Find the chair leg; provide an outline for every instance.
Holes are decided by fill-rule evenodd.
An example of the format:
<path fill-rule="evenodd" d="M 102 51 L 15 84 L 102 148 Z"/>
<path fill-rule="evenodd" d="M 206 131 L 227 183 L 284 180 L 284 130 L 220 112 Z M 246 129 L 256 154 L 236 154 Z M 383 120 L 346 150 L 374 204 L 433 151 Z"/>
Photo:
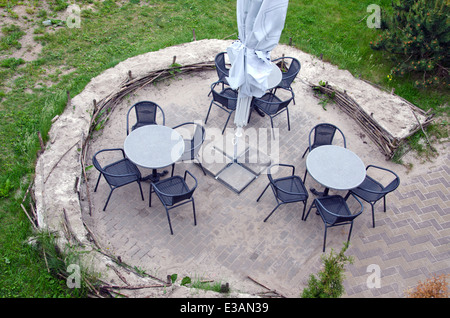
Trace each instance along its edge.
<path fill-rule="evenodd" d="M 375 216 L 374 211 L 374 204 L 370 203 L 372 208 L 372 214 L 373 228 L 375 228 L 375 218 L 374 214 Z"/>
<path fill-rule="evenodd" d="M 307 217 L 308 217 L 310 212 L 313 207 L 314 205 L 315 207 L 315 199 L 308 210 L 307 214 L 306 215 L 303 220 L 306 221 Z"/>
<path fill-rule="evenodd" d="M 288 108 L 286 108 L 287 116 L 288 130 L 289 132 L 290 130 L 290 121 Z"/>
<path fill-rule="evenodd" d="M 198 163 L 204 174 L 206 177 L 206 173 L 200 161 L 197 159 Z"/>
<path fill-rule="evenodd" d="M 347 200 L 348 199 L 350 195 L 350 191 L 348 191 L 344 199 L 346 202 Z"/>
<path fill-rule="evenodd" d="M 142 200 L 144 201 L 143 191 L 142 190 L 141 184 L 138 180 L 137 182 L 139 186 L 140 191 Z"/>
<path fill-rule="evenodd" d="M 303 200 L 304 206 L 302 216 L 302 221 L 304 219 L 306 208 L 307 202 L 307 198 L 304 202 Z"/>
<path fill-rule="evenodd" d="M 386 196 L 383 197 L 384 205 L 384 212 L 386 212 Z"/>
<path fill-rule="evenodd" d="M 174 164 L 173 162 L 172 167 L 171 177 L 173 177 L 175 166 L 175 162 Z"/>
<path fill-rule="evenodd" d="M 231 116 L 232 113 L 229 113 L 228 117 L 225 123 L 224 127 L 222 131 L 222 135 L 223 135 L 226 128 L 229 120 Z"/>
<path fill-rule="evenodd" d="M 350 239 L 352 231 L 353 226 L 353 222 L 352 220 L 349 232 L 348 239 L 347 241 L 350 242 Z"/>
<path fill-rule="evenodd" d="M 166 212 L 168 220 L 170 230 L 171 234 L 172 235 L 173 235 L 173 231 L 170 218 L 168 209 L 166 207 Z"/>
<path fill-rule="evenodd" d="M 302 156 L 303 159 L 304 157 L 308 151 L 309 149 L 309 147 L 307 147 L 303 155 Z"/>
<path fill-rule="evenodd" d="M 305 175 L 304 173 L 303 183 L 305 183 L 306 178 L 307 174 L 307 170 L 305 168 Z"/>
<path fill-rule="evenodd" d="M 112 188 L 109 194 L 106 202 L 104 206 L 103 211 L 105 211 L 108 204 L 111 196 L 113 192 L 114 188 Z"/>
<path fill-rule="evenodd" d="M 192 198 L 193 213 L 194 217 L 194 226 L 198 225 L 197 224 L 196 218 L 195 207 L 194 198 Z"/>
<path fill-rule="evenodd" d="M 323 246 L 323 252 L 325 252 L 326 243 L 327 231 L 327 226 L 325 225 L 324 237 Z"/>
<path fill-rule="evenodd" d="M 205 125 L 206 125 L 210 112 L 210 111 L 212 107 L 213 101 L 211 103 L 208 111 L 207 114 L 205 121 Z"/>
<path fill-rule="evenodd" d="M 271 125 L 273 139 L 275 139 L 274 127 L 273 126 L 273 121 L 272 117 L 270 117 Z"/>
<path fill-rule="evenodd" d="M 269 218 L 282 203 L 279 203 L 271 212 L 264 220 L 265 223 Z"/>
<path fill-rule="evenodd" d="M 263 191 L 257 199 L 256 201 L 258 202 L 269 186 L 270 184 L 269 182 Z"/>
<path fill-rule="evenodd" d="M 95 187 L 94 192 L 96 192 L 100 179 L 102 174 L 100 173 Z"/>

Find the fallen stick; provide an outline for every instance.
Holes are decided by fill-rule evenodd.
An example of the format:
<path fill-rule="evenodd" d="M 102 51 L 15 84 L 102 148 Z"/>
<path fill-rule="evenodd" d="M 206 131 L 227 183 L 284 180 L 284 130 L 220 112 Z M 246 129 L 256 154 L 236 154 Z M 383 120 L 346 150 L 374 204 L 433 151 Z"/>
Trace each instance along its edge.
<path fill-rule="evenodd" d="M 51 169 L 49 173 L 45 179 L 44 181 L 44 185 L 46 183 L 49 177 L 52 173 L 53 171 L 59 163 L 64 157 L 74 146 L 78 144 L 78 140 L 74 145 L 69 148 L 59 159 Z"/>
<path fill-rule="evenodd" d="M 102 288 L 111 289 L 122 289 L 133 290 L 150 288 L 154 288 L 167 287 L 167 285 L 161 284 L 154 284 L 156 285 L 151 285 L 133 286 L 128 285 L 126 286 L 110 285 L 106 285 L 102 286 Z"/>
<path fill-rule="evenodd" d="M 113 270 L 116 274 L 125 284 L 129 286 L 129 284 L 124 276 L 114 267 L 108 264 L 106 266 L 112 269 L 113 269 Z"/>
<path fill-rule="evenodd" d="M 285 298 L 285 296 L 284 296 L 275 290 L 271 289 L 268 287 L 257 281 L 253 278 L 249 276 L 247 276 L 248 278 L 257 284 L 268 290 L 268 292 L 276 294 L 280 296 L 281 297 Z"/>
<path fill-rule="evenodd" d="M 25 208 L 22 203 L 20 205 L 27 217 L 33 226 L 35 230 L 37 229 L 36 225 L 30 216 Z"/>

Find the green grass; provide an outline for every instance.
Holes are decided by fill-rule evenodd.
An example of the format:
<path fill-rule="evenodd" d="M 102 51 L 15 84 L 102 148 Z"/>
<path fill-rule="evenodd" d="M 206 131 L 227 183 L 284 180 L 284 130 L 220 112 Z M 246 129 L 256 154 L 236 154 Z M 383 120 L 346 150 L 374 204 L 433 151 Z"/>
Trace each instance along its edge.
<path fill-rule="evenodd" d="M 3 35 L 0 40 L 0 53 L 3 53 L 9 51 L 14 48 L 19 49 L 21 48 L 21 45 L 19 41 L 20 39 L 25 33 L 19 26 L 15 24 L 10 24 L 12 25 L 7 25 L 2 27 L 1 30 Z"/>
<path fill-rule="evenodd" d="M 33 178 L 36 156 L 39 146 L 38 131 L 46 141 L 53 117 L 64 110 L 67 100 L 67 90 L 74 96 L 81 92 L 90 80 L 105 70 L 132 56 L 174 45 L 192 41 L 194 28 L 197 40 L 212 38 L 237 38 L 235 0 L 152 0 L 114 1 L 75 1 L 81 5 L 90 4 L 94 10 L 82 10 L 80 28 L 54 27 L 42 27 L 42 20 L 55 18 L 58 10 L 64 10 L 70 1 L 48 0 L 49 7 L 44 7 L 42 1 L 20 1 L 30 7 L 28 21 L 34 20 L 35 39 L 43 45 L 43 50 L 37 60 L 22 63 L 19 59 L 4 59 L 0 61 L 0 186 L 0 297 L 67 297 L 73 295 L 52 275 L 47 273 L 46 265 L 39 250 L 24 243 L 33 232 L 20 204 L 25 192 Z M 395 92 L 425 110 L 432 109 L 440 116 L 448 119 L 448 107 L 441 107 L 448 98 L 448 91 L 420 90 L 414 87 L 414 77 L 396 78 L 388 82 L 386 78 L 392 66 L 388 57 L 370 49 L 369 43 L 376 37 L 379 31 L 367 27 L 365 20 L 367 5 L 374 3 L 386 7 L 390 5 L 390 0 L 354 0 L 350 1 L 326 0 L 290 0 L 286 23 L 280 42 L 287 44 L 292 38 L 292 44 L 303 51 L 323 58 L 359 76 L 390 89 L 395 88 Z M 19 48 L 23 30 L 7 24 L 2 30 L 0 41 L 0 54 L 9 54 Z M 7 16 L 19 1 L 0 0 L 0 12 Z M 429 131 L 440 135 L 444 129 L 434 126 Z M 419 133 L 411 140 L 418 145 L 421 137 Z"/>

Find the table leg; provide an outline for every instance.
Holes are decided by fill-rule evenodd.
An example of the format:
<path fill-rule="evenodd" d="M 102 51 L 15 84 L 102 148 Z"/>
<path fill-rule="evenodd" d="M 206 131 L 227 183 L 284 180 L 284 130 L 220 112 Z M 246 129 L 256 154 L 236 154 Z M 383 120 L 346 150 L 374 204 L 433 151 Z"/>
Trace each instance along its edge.
<path fill-rule="evenodd" d="M 314 188 L 310 188 L 310 190 L 314 195 L 319 196 L 328 196 L 329 194 L 329 188 L 324 188 L 326 189 L 322 192 L 318 191 Z"/>
<path fill-rule="evenodd" d="M 256 107 L 255 108 L 254 107 L 255 111 L 260 115 L 258 116 L 265 117 L 265 114 L 260 110 Z"/>
<path fill-rule="evenodd" d="M 157 182 L 161 179 L 160 178 L 168 174 L 168 170 L 164 170 L 163 172 L 159 173 L 158 174 L 157 169 L 153 169 L 152 174 L 151 174 L 147 176 L 142 178 L 142 181 L 146 181 L 149 180 L 152 182 Z"/>
<path fill-rule="evenodd" d="M 323 192 L 318 191 L 314 188 L 310 188 L 310 191 L 315 195 L 321 197 L 328 196 L 329 194 L 329 188 L 325 188 Z M 316 211 L 316 215 L 319 215 L 319 213 L 320 212 Z"/>

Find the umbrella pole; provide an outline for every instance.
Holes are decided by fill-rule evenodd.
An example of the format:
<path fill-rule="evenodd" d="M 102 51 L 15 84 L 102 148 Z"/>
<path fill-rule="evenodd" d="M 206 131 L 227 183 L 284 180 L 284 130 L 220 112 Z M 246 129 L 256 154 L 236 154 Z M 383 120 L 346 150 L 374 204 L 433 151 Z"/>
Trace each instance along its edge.
<path fill-rule="evenodd" d="M 243 128 L 238 126 L 236 130 L 235 137 L 233 141 L 234 149 L 233 161 L 236 162 L 237 162 L 237 147 L 239 138 L 242 137 L 242 132 Z"/>

